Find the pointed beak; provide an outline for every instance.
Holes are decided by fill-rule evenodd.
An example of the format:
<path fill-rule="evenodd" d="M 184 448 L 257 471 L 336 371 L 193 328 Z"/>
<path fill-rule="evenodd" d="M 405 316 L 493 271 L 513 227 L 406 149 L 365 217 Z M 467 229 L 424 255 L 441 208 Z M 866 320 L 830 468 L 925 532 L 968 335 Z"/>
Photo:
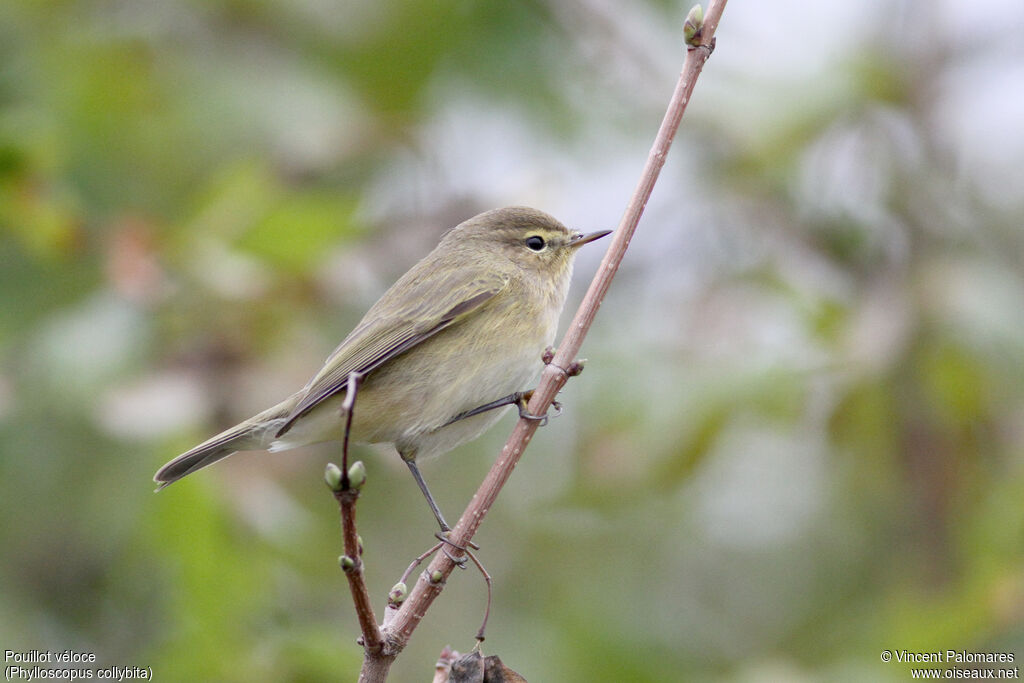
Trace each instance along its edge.
<path fill-rule="evenodd" d="M 577 248 L 581 246 L 601 238 L 610 234 L 614 231 L 611 230 L 603 230 L 585 234 L 581 233 L 574 233 L 570 239 L 569 246 L 573 248 Z"/>

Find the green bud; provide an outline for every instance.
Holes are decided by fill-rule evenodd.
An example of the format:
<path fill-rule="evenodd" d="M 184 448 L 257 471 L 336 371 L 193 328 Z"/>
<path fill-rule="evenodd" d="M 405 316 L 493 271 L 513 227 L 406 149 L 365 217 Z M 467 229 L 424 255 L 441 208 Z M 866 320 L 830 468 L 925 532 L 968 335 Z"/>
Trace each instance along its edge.
<path fill-rule="evenodd" d="M 327 463 L 324 476 L 327 486 L 333 491 L 340 491 L 342 474 L 341 469 L 333 463 Z"/>
<path fill-rule="evenodd" d="M 684 24 L 684 38 L 687 45 L 693 46 L 697 44 L 696 40 L 703 26 L 703 9 L 699 4 L 690 9 Z"/>
<path fill-rule="evenodd" d="M 339 558 L 339 564 L 342 569 L 347 572 L 352 570 L 355 568 L 356 564 L 354 559 L 346 555 L 341 555 Z"/>
<path fill-rule="evenodd" d="M 402 604 L 408 596 L 408 592 L 406 584 L 403 582 L 398 582 L 391 590 L 388 596 L 389 604 L 398 605 Z"/>
<path fill-rule="evenodd" d="M 429 576 L 431 583 L 436 584 L 441 583 L 443 579 L 443 573 L 439 570 L 434 570 Z"/>
<path fill-rule="evenodd" d="M 367 478 L 367 471 L 363 461 L 357 461 L 350 466 L 348 474 L 351 487 L 357 490 L 361 489 Z"/>

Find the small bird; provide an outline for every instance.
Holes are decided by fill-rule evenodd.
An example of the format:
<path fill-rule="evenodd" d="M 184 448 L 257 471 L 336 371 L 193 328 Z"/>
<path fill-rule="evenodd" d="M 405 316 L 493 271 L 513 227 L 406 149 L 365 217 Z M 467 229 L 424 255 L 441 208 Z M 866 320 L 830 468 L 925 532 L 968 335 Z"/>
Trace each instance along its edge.
<path fill-rule="evenodd" d="M 559 315 L 565 305 L 576 249 L 612 232 L 608 230 L 585 234 L 570 231 L 552 216 L 528 207 L 508 207 L 480 213 L 445 233 L 437 247 L 408 271 L 371 307 L 357 326 L 327 358 L 323 367 L 302 389 L 276 405 L 215 436 L 168 462 L 154 475 L 159 489 L 241 450 L 267 450 L 273 452 L 346 437 L 344 404 L 351 372 L 361 375 L 352 411 L 351 440 L 360 443 L 392 443 L 414 477 L 443 531 L 450 530 L 415 463 L 447 452 L 483 434 L 522 394 L 522 389 L 538 373 L 540 353 L 554 341 Z"/>

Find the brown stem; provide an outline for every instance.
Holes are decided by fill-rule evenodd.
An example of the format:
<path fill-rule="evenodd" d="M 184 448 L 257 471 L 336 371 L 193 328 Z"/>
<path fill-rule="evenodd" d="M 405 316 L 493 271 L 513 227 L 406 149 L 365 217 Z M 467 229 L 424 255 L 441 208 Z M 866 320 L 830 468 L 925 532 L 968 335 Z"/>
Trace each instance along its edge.
<path fill-rule="evenodd" d="M 711 0 L 697 44 L 689 49 L 676 87 L 637 186 L 592 283 L 551 363 L 546 366 L 528 407 L 529 413 L 543 415 L 568 379 L 568 373 L 627 249 L 662 167 L 701 70 L 711 51 L 715 30 L 727 0 Z M 464 547 L 469 543 L 506 482 L 538 426 L 536 420 L 520 419 L 491 469 L 448 537 L 453 548 Z M 445 581 L 456 565 L 451 555 L 458 559 L 460 553 L 457 549 L 450 553 L 438 553 L 419 578 L 399 612 L 384 630 L 387 652 L 396 653 L 402 649 L 434 600 L 443 589 Z"/>
<path fill-rule="evenodd" d="M 356 463 L 352 469 L 359 473 L 354 481 L 350 474 L 348 463 L 349 436 L 359 384 L 363 376 L 356 371 L 349 374 L 349 382 L 343 407 L 346 423 L 342 446 L 343 464 L 340 475 L 335 482 L 329 482 L 340 509 L 345 554 L 339 560 L 348 582 L 361 632 L 364 649 L 364 664 L 360 679 L 368 681 L 385 681 L 391 663 L 395 657 L 381 657 L 384 646 L 383 634 L 378 626 L 364 578 L 362 555 L 356 524 L 356 503 L 365 480 L 365 472 L 361 463 Z M 367 677 L 369 671 L 374 671 L 373 677 Z"/>
<path fill-rule="evenodd" d="M 361 631 L 363 644 L 367 653 L 380 651 L 383 646 L 383 639 L 374 614 L 364 576 L 363 565 L 355 521 L 355 505 L 360 491 L 354 487 L 333 492 L 339 504 L 341 515 L 345 554 L 341 560 L 341 565 L 348 581 Z"/>
<path fill-rule="evenodd" d="M 466 554 L 472 561 L 482 575 L 486 584 L 487 594 L 486 606 L 482 622 L 475 637 L 478 643 L 478 645 L 484 641 L 487 624 L 489 620 L 492 602 L 492 578 L 481 563 L 472 552 L 467 549 Z"/>

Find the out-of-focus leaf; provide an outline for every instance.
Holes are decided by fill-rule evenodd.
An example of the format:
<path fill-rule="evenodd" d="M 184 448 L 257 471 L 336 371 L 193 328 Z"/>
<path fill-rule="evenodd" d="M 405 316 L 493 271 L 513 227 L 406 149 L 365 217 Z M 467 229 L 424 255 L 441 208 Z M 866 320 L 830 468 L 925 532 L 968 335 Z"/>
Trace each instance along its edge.
<path fill-rule="evenodd" d="M 352 219 L 355 203 L 347 197 L 339 197 L 335 192 L 321 191 L 288 196 L 274 206 L 240 237 L 235 245 L 241 249 L 261 257 L 280 267 L 299 273 L 308 273 L 316 260 L 325 255 L 328 249 L 356 232 Z"/>
<path fill-rule="evenodd" d="M 464 40 L 464 31 L 468 15 L 462 2 L 435 2 L 431 0 L 403 0 L 382 9 L 381 16 L 360 32 L 356 41 L 340 48 L 336 64 L 346 75 L 368 103 L 383 115 L 404 117 L 422 104 L 422 94 L 442 58 Z"/>
<path fill-rule="evenodd" d="M 651 484 L 664 491 L 674 490 L 684 482 L 700 464 L 711 449 L 727 423 L 731 413 L 725 406 L 720 405 L 715 409 L 708 410 L 684 439 L 678 443 L 676 451 L 670 456 L 662 459 L 652 471 Z"/>
<path fill-rule="evenodd" d="M 157 587 L 167 592 L 163 604 L 168 611 L 162 618 L 174 624 L 175 642 L 164 650 L 164 659 L 158 664 L 164 675 L 181 680 L 239 680 L 243 672 L 253 670 L 252 652 L 233 624 L 253 619 L 261 608 L 262 599 L 253 599 L 255 593 L 261 593 L 265 579 L 259 554 L 241 551 L 250 544 L 240 542 L 238 531 L 231 528 L 232 523 L 219 513 L 209 493 L 193 481 L 168 494 L 162 494 L 153 505 L 152 547 L 160 549 L 171 564 L 175 583 Z M 188 652 L 188 658 L 173 654 Z"/>
<path fill-rule="evenodd" d="M 981 363 L 963 347 L 947 343 L 927 347 L 919 357 L 918 364 L 923 395 L 939 421 L 952 425 L 965 425 L 981 419 L 987 412 L 987 397 L 992 395 L 991 387 L 987 383 Z"/>

